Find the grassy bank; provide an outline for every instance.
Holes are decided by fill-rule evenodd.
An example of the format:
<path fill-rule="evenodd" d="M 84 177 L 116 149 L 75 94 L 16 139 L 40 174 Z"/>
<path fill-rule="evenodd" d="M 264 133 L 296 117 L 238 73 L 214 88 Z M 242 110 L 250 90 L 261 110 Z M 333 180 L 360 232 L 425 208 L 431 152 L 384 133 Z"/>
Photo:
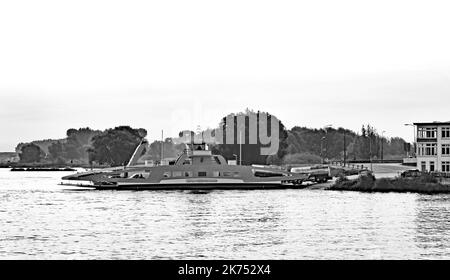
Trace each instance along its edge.
<path fill-rule="evenodd" d="M 344 191 L 376 192 L 408 192 L 432 194 L 443 193 L 450 193 L 450 186 L 440 184 L 437 179 L 432 177 L 433 176 L 426 175 L 416 178 L 386 178 L 376 179 L 371 175 L 364 175 L 354 180 L 350 180 L 344 177 L 339 178 L 334 185 L 333 185 L 327 190 Z"/>

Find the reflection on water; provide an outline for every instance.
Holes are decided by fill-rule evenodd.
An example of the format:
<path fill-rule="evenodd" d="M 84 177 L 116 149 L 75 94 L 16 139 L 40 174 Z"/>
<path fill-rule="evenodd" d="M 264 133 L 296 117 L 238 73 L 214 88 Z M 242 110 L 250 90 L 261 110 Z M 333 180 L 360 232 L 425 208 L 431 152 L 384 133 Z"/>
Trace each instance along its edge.
<path fill-rule="evenodd" d="M 413 194 L 368 194 L 349 192 L 332 192 L 320 190 L 189 191 L 122 192 L 82 190 L 58 186 L 59 178 L 68 173 L 15 173 L 0 169 L 0 259 L 95 259 L 171 259 L 175 258 L 194 259 L 208 258 L 229 259 L 439 259 L 450 257 L 449 219 L 450 207 L 450 195 L 433 196 Z"/>

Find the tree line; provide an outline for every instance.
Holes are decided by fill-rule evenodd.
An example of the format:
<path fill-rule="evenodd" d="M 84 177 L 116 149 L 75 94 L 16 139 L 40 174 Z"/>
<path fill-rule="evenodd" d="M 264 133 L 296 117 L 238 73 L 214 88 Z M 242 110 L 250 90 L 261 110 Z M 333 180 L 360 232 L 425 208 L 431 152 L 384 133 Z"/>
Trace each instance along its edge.
<path fill-rule="evenodd" d="M 319 163 L 325 160 L 352 160 L 387 159 L 398 159 L 404 157 L 408 143 L 400 137 L 386 138 L 379 134 L 375 128 L 370 125 L 363 125 L 360 132 L 356 132 L 342 128 L 328 128 L 316 129 L 297 126 L 288 131 L 283 123 L 274 116 L 266 112 L 256 112 L 247 109 L 244 113 L 230 114 L 222 119 L 219 127 L 225 140 L 227 131 L 224 122 L 231 119 L 234 123 L 234 142 L 230 144 L 212 144 L 210 148 L 216 154 L 220 154 L 229 160 L 237 159 L 242 147 L 242 164 L 288 164 Z M 22 163 L 36 163 L 41 162 L 59 164 L 96 164 L 114 166 L 124 165 L 131 157 L 135 149 L 147 135 L 147 130 L 140 128 L 136 129 L 129 126 L 120 126 L 103 131 L 95 130 L 89 128 L 69 129 L 66 134 L 66 138 L 59 140 L 44 140 L 27 143 L 20 143 L 16 148 Z M 249 144 L 249 122 L 252 117 L 257 119 L 258 127 L 263 120 L 267 121 L 267 134 L 272 135 L 270 124 L 271 119 L 278 122 L 279 148 L 277 153 L 273 155 L 261 155 L 260 148 L 269 145 L 261 143 L 258 137 L 256 144 Z M 147 146 L 141 158 L 141 163 L 145 160 L 156 162 L 161 160 L 161 147 L 165 148 L 163 152 L 165 158 L 175 158 L 187 147 L 181 141 L 186 132 L 180 132 L 179 138 L 167 138 L 163 141 L 154 141 Z M 202 134 L 206 131 L 195 133 L 187 130 L 189 135 Z M 244 143 L 240 148 L 239 141 L 239 136 Z M 240 123 L 239 119 L 245 121 Z"/>
<path fill-rule="evenodd" d="M 19 153 L 20 163 L 43 163 L 64 164 L 83 165 L 95 163 L 101 165 L 119 166 L 127 163 L 135 149 L 146 136 L 147 132 L 144 128 L 134 129 L 128 126 L 121 126 L 103 131 L 93 130 L 89 128 L 71 129 L 67 130 L 67 138 L 60 140 L 52 140 L 36 141 L 29 143 L 20 143 L 16 149 Z"/>
<path fill-rule="evenodd" d="M 288 147 L 287 156 L 284 161 L 287 163 L 316 163 L 325 160 L 356 160 L 368 161 L 371 159 L 400 159 L 404 157 L 409 149 L 408 143 L 403 139 L 399 137 L 387 138 L 379 134 L 375 128 L 370 125 L 366 125 L 361 128 L 360 134 L 344 128 L 331 128 L 314 129 L 303 127 L 295 127 L 288 132 Z"/>

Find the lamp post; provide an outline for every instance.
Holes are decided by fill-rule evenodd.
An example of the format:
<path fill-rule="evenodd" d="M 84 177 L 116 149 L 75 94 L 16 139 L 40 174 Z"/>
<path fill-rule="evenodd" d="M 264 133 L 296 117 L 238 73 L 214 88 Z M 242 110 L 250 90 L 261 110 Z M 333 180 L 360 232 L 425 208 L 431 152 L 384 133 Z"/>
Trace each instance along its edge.
<path fill-rule="evenodd" d="M 383 131 L 382 133 L 381 142 L 381 163 L 383 163 L 384 159 L 384 133 L 387 131 Z"/>
<path fill-rule="evenodd" d="M 413 154 L 415 154 L 416 153 L 415 148 L 416 138 L 417 134 L 416 136 L 416 126 L 413 124 L 403 124 L 406 126 L 411 126 L 413 127 L 413 131 L 414 135 L 413 136 L 413 145 L 414 149 L 413 150 Z M 407 151 L 407 155 L 409 158 L 409 151 Z"/>
<path fill-rule="evenodd" d="M 369 136 L 369 156 L 370 166 L 370 170 L 373 171 L 372 155 L 372 143 L 370 135 Z"/>
<path fill-rule="evenodd" d="M 344 128 L 344 134 L 343 132 L 344 138 L 344 156 L 343 154 L 344 160 L 344 167 L 346 167 L 346 132 Z"/>
<path fill-rule="evenodd" d="M 164 130 L 162 130 L 161 137 L 161 156 L 160 165 L 163 165 L 164 151 Z"/>
<path fill-rule="evenodd" d="M 321 146 L 322 160 L 322 164 L 324 164 L 324 159 L 326 155 L 327 157 L 328 145 L 326 145 L 325 149 L 326 153 L 324 157 L 323 152 L 323 140 L 326 140 L 327 139 L 328 129 L 332 127 L 332 125 L 330 124 L 325 126 L 324 125 L 325 135 L 321 140 Z"/>
<path fill-rule="evenodd" d="M 240 161 L 239 165 L 242 165 L 242 132 L 240 129 L 239 134 L 239 161 Z"/>
<path fill-rule="evenodd" d="M 322 164 L 324 164 L 324 160 L 323 149 L 323 140 L 327 139 L 325 138 L 327 137 L 322 137 L 321 140 L 321 149 L 320 153 L 322 161 Z"/>

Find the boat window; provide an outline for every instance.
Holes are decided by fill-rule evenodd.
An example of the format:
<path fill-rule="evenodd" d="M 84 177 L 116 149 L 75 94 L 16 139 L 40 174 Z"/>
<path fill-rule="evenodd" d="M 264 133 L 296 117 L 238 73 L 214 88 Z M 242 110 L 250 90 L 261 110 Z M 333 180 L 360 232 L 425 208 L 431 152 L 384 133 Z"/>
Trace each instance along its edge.
<path fill-rule="evenodd" d="M 226 177 L 240 177 L 240 173 L 238 172 L 223 172 L 223 176 Z"/>
<path fill-rule="evenodd" d="M 140 174 L 135 174 L 129 178 L 133 179 L 145 179 L 144 175 L 139 173 Z"/>
<path fill-rule="evenodd" d="M 223 176 L 226 177 L 232 177 L 233 176 L 232 172 L 225 171 L 224 173 L 223 171 Z"/>
<path fill-rule="evenodd" d="M 181 171 L 174 171 L 173 173 L 172 171 L 172 176 L 175 177 L 183 177 L 183 172 Z"/>
<path fill-rule="evenodd" d="M 164 172 L 163 177 L 168 178 L 172 177 L 171 176 L 171 172 Z"/>
<path fill-rule="evenodd" d="M 184 172 L 184 177 L 193 177 L 193 173 L 189 171 L 185 171 L 187 172 Z"/>
<path fill-rule="evenodd" d="M 220 172 L 218 171 L 213 171 L 213 177 L 220 177 Z"/>
<path fill-rule="evenodd" d="M 198 177 L 206 177 L 207 176 L 207 172 L 198 172 Z"/>

